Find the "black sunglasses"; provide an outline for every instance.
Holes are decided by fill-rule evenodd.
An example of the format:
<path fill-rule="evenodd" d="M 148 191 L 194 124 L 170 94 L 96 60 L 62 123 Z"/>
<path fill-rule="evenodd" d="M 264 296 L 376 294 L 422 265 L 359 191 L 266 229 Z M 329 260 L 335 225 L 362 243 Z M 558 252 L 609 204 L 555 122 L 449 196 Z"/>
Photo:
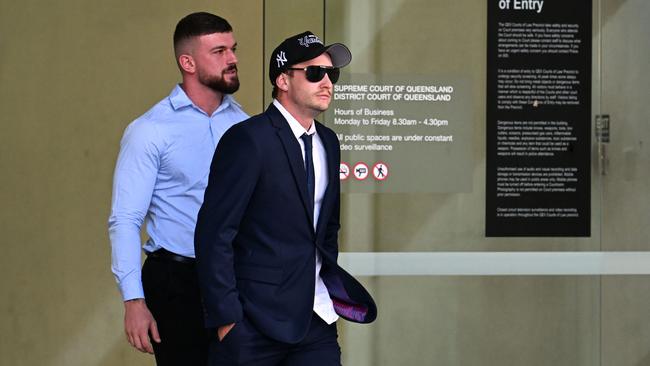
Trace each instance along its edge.
<path fill-rule="evenodd" d="M 313 65 L 311 66 L 307 66 L 303 68 L 287 68 L 287 70 L 301 70 L 305 71 L 305 75 L 307 80 L 311 82 L 318 82 L 322 80 L 326 73 L 333 84 L 337 82 L 339 78 L 340 74 L 340 69 L 336 67 L 330 66 L 323 66 Z"/>

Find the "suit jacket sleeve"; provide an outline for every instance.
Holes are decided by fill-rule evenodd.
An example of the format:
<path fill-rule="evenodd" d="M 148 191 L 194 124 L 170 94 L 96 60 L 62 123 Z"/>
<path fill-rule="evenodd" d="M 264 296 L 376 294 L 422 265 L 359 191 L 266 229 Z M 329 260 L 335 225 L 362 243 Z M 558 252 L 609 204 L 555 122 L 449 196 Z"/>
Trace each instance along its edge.
<path fill-rule="evenodd" d="M 224 134 L 218 145 L 211 165 L 209 179 L 202 207 L 199 211 L 195 233 L 195 248 L 198 277 L 203 301 L 206 327 L 211 328 L 240 321 L 244 315 L 236 286 L 233 260 L 234 256 L 234 240 L 237 235 L 241 221 L 257 181 L 261 165 L 258 152 L 252 139 L 240 125 L 235 125 Z"/>

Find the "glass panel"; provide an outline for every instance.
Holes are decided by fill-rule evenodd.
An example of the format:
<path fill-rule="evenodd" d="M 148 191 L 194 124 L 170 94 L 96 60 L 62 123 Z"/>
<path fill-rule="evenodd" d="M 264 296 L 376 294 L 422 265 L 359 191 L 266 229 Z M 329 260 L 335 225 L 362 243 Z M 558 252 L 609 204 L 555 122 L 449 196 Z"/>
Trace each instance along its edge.
<path fill-rule="evenodd" d="M 601 93 L 601 113 L 610 116 L 610 142 L 601 145 L 602 156 L 601 163 L 605 168 L 602 183 L 603 200 L 602 225 L 603 250 L 622 250 L 645 251 L 650 250 L 650 244 L 647 239 L 650 234 L 650 196 L 647 191 L 650 180 L 648 139 L 650 132 L 648 121 L 650 114 L 650 77 L 648 73 L 648 61 L 650 57 L 650 28 L 646 25 L 650 15 L 650 3 L 642 0 L 600 1 L 602 86 Z M 602 278 L 602 365 L 642 365 L 650 362 L 646 340 L 650 337 L 650 323 L 647 318 L 650 305 L 650 290 L 647 277 L 620 276 Z"/>
<path fill-rule="evenodd" d="M 381 277 L 370 280 L 380 313 L 377 321 L 370 325 L 360 325 L 342 321 L 338 323 L 344 365 L 367 366 L 374 365 L 478 365 L 491 366 L 514 365 L 593 366 L 599 364 L 599 306 L 600 282 L 598 277 L 576 276 L 547 276 L 543 277 Z"/>
<path fill-rule="evenodd" d="M 343 216 L 341 242 L 344 249 L 350 251 L 547 251 L 600 250 L 599 201 L 600 189 L 597 175 L 592 188 L 592 237 L 585 238 L 485 238 L 485 135 L 486 43 L 487 7 L 470 0 L 449 1 L 407 0 L 359 1 L 325 0 L 325 43 L 342 42 L 350 46 L 354 61 L 342 71 L 342 81 L 375 81 L 379 84 L 398 84 L 431 85 L 452 85 L 455 103 L 444 109 L 438 108 L 434 110 L 454 120 L 457 127 L 447 129 L 455 138 L 454 143 L 434 148 L 427 156 L 400 157 L 399 164 L 433 165 L 440 174 L 432 179 L 423 175 L 412 177 L 409 187 L 401 190 L 409 193 L 387 193 L 359 194 L 363 189 L 348 189 L 359 184 L 343 184 Z M 334 125 L 335 114 L 331 110 L 321 118 L 339 133 L 345 132 L 346 126 Z M 376 153 L 367 159 L 371 161 L 382 161 L 382 153 Z M 408 104 L 411 110 L 402 113 L 415 113 L 416 104 Z M 384 183 L 376 192 L 389 190 Z M 425 187 L 418 187 L 419 182 L 427 182 Z M 347 105 L 337 101 L 336 106 Z"/>
<path fill-rule="evenodd" d="M 602 18 L 602 113 L 609 115 L 611 130 L 609 143 L 605 144 L 607 168 L 603 180 L 604 211 L 603 250 L 650 250 L 650 244 L 647 239 L 650 235 L 650 198 L 648 194 L 650 151 L 647 140 L 650 135 L 650 125 L 648 121 L 650 114 L 650 77 L 648 70 L 650 55 L 650 28 L 646 25 L 650 15 L 650 4 L 646 1 L 603 1 L 601 14 Z"/>

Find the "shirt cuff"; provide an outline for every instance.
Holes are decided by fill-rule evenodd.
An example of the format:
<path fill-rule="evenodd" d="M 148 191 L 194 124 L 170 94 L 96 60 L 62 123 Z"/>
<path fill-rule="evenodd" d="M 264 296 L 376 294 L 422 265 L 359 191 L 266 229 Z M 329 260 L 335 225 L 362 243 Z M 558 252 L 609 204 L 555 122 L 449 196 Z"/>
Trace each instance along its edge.
<path fill-rule="evenodd" d="M 123 300 L 126 301 L 140 298 L 144 298 L 144 293 L 141 281 L 140 279 L 136 279 L 130 280 L 125 279 L 119 286 L 122 296 Z"/>

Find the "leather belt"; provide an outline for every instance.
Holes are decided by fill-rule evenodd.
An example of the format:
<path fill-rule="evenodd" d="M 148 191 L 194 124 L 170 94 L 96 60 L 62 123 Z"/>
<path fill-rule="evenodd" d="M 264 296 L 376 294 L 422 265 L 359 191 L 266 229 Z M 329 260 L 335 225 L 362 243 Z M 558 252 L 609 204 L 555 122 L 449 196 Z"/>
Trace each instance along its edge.
<path fill-rule="evenodd" d="M 147 255 L 150 258 L 152 258 L 168 260 L 185 264 L 195 264 L 195 260 L 194 258 L 182 256 L 171 252 L 164 249 L 160 249 L 153 252 L 148 252 Z"/>

